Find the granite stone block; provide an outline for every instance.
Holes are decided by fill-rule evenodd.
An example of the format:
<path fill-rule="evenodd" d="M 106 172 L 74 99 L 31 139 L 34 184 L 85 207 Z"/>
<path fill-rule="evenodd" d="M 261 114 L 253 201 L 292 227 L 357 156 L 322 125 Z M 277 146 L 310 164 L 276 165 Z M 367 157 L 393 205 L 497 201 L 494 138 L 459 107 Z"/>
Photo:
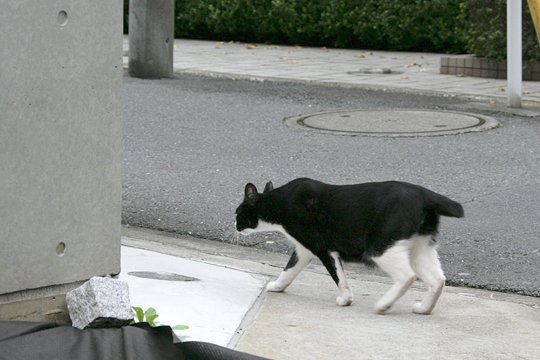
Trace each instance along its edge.
<path fill-rule="evenodd" d="M 71 291 L 66 294 L 66 301 L 72 323 L 74 327 L 81 329 L 89 327 L 93 328 L 98 327 L 120 327 L 128 324 L 133 319 L 129 296 L 129 290 L 127 282 L 116 279 L 101 277 L 93 277 L 81 286 Z"/>

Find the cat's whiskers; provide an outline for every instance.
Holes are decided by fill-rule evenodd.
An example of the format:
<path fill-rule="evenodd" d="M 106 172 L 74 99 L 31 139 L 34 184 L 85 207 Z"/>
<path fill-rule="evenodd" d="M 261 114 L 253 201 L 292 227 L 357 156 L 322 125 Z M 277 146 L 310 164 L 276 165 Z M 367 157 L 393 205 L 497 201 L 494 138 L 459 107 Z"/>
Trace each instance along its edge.
<path fill-rule="evenodd" d="M 235 245 L 239 245 L 241 246 L 246 244 L 246 243 L 243 239 L 244 237 L 240 232 L 239 233 L 233 225 L 232 227 L 228 228 L 226 232 L 224 237 L 224 241 Z"/>

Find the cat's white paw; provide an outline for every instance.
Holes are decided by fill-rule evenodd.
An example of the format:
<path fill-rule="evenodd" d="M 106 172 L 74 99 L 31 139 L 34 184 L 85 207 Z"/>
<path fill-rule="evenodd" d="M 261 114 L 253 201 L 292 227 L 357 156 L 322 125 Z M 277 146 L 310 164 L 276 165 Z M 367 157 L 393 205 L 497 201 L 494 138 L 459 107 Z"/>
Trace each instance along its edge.
<path fill-rule="evenodd" d="M 268 283 L 266 287 L 266 290 L 272 292 L 283 292 L 285 289 L 285 287 L 277 283 L 277 281 L 272 281 Z"/>
<path fill-rule="evenodd" d="M 353 300 L 354 299 L 350 296 L 346 297 L 338 296 L 336 299 L 336 304 L 339 306 L 349 306 L 352 304 Z"/>
<path fill-rule="evenodd" d="M 413 305 L 413 313 L 424 315 L 428 315 L 431 314 L 432 310 L 432 308 L 424 305 L 423 304 L 422 302 L 418 302 Z"/>
<path fill-rule="evenodd" d="M 389 308 L 390 310 L 391 304 L 386 303 L 382 303 L 378 302 L 375 306 L 374 309 L 377 314 L 384 314 Z"/>

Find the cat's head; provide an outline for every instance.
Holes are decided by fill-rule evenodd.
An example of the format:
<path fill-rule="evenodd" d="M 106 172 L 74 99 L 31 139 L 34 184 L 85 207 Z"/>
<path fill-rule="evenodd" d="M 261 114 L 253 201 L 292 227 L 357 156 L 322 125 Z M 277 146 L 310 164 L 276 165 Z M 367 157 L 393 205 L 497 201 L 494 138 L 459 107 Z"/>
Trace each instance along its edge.
<path fill-rule="evenodd" d="M 253 232 L 259 225 L 259 214 L 261 194 L 257 191 L 256 186 L 249 182 L 245 187 L 243 202 L 240 205 L 236 210 L 236 220 L 235 224 L 237 231 L 244 235 L 247 235 Z M 273 190 L 273 186 L 271 182 L 268 182 L 265 187 L 263 193 Z"/>

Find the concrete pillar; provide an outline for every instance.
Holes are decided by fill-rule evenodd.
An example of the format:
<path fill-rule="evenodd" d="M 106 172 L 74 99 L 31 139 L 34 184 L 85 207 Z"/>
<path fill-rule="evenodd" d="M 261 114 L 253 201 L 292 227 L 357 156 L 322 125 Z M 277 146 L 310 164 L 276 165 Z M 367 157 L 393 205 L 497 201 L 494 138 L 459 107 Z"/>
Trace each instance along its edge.
<path fill-rule="evenodd" d="M 62 295 L 80 282 L 92 277 L 118 273 L 120 268 L 121 180 L 121 115 L 122 57 L 122 2 L 107 0 L 0 0 L 0 164 L 0 319 L 41 320 L 58 320 L 66 309 Z"/>
<path fill-rule="evenodd" d="M 173 76 L 173 54 L 174 32 L 174 0 L 130 0 L 129 8 L 129 74 L 134 77 L 145 78 L 168 78 Z"/>

